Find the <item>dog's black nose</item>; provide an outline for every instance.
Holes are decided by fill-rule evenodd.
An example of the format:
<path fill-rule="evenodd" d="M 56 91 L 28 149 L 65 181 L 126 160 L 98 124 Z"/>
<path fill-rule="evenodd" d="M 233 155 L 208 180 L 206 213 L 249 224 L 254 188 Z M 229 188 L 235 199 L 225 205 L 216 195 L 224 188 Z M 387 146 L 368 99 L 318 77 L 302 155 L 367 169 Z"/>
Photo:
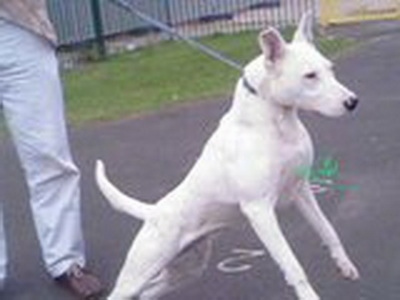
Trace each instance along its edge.
<path fill-rule="evenodd" d="M 354 97 L 351 98 L 344 103 L 345 108 L 349 111 L 354 111 L 357 106 L 359 102 L 358 98 Z"/>

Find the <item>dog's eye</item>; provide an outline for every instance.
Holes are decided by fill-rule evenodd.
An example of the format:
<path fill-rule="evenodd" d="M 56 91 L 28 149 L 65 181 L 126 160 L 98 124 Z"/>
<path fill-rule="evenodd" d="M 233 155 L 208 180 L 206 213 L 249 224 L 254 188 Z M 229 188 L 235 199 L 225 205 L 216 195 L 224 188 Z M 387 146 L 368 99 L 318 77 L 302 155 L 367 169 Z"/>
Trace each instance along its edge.
<path fill-rule="evenodd" d="M 305 78 L 310 79 L 316 79 L 318 77 L 316 72 L 311 72 L 306 74 L 305 73 Z"/>

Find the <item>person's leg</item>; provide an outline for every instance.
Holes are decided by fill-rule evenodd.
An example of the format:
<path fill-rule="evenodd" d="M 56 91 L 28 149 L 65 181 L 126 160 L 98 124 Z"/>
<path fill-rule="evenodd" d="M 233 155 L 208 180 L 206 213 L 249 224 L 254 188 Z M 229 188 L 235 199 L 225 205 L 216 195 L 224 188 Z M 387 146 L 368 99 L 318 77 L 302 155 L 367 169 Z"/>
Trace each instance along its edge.
<path fill-rule="evenodd" d="M 0 205 L 0 291 L 4 286 L 4 285 L 7 273 L 7 258 L 6 239 L 4 228 L 3 209 L 1 203 Z"/>
<path fill-rule="evenodd" d="M 71 159 L 65 126 L 62 94 L 58 71 L 58 66 L 54 51 L 51 45 L 37 36 L 16 26 L 9 24 L 2 30 L 3 38 L 8 44 L 3 43 L 1 47 L 9 49 L 10 62 L 2 72 L 2 78 L 4 86 L 2 97 L 4 112 L 26 176 L 30 193 L 30 202 L 47 270 L 54 277 L 61 276 L 73 263 L 81 266 L 85 265 L 84 246 L 81 227 L 80 204 L 79 171 Z"/>
<path fill-rule="evenodd" d="M 6 51 L 8 39 L 5 37 L 4 33 L 6 22 L 0 19 L 0 111 L 3 103 L 3 94 L 6 90 L 5 77 L 4 71 L 9 64 L 8 60 L 10 56 L 10 51 Z M 4 224 L 4 216 L 2 198 L 0 198 L 0 289 L 4 288 L 4 283 L 6 279 L 7 275 L 8 257 L 7 253 L 6 238 Z M 3 164 L 7 162 L 0 162 Z"/>

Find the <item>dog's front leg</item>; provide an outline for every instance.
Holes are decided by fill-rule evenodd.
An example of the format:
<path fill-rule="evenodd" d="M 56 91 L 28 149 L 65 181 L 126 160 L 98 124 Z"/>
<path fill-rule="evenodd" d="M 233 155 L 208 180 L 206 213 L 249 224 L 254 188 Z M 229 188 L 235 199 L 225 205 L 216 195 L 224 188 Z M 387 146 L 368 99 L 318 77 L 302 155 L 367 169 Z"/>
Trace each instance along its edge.
<path fill-rule="evenodd" d="M 316 300 L 320 299 L 310 284 L 301 266 L 292 251 L 289 245 L 284 237 L 275 214 L 274 208 L 268 200 L 270 199 L 262 199 L 258 201 L 245 201 L 241 203 L 241 210 L 247 218 L 258 236 L 264 244 L 272 257 L 277 263 L 283 272 L 286 280 L 289 285 L 293 286 L 297 295 L 300 300 Z"/>
<path fill-rule="evenodd" d="M 346 278 L 354 280 L 359 279 L 359 273 L 357 269 L 351 261 L 348 256 L 335 230 L 322 211 L 310 187 L 308 182 L 306 182 L 301 189 L 297 199 L 295 199 L 295 203 L 301 212 L 320 236 L 323 242 L 328 248 L 332 257 L 336 263 L 342 275 Z"/>

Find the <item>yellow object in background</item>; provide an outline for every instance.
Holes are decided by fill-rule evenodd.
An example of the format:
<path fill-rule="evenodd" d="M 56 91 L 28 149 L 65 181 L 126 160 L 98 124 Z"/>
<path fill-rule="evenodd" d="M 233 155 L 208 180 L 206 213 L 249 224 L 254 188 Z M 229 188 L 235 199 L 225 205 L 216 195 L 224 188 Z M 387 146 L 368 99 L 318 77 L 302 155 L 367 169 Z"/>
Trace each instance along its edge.
<path fill-rule="evenodd" d="M 334 24 L 339 24 L 375 20 L 400 19 L 400 0 L 351 0 L 353 1 L 345 0 L 320 0 L 321 13 L 320 16 L 321 17 L 320 21 L 323 26 Z"/>

